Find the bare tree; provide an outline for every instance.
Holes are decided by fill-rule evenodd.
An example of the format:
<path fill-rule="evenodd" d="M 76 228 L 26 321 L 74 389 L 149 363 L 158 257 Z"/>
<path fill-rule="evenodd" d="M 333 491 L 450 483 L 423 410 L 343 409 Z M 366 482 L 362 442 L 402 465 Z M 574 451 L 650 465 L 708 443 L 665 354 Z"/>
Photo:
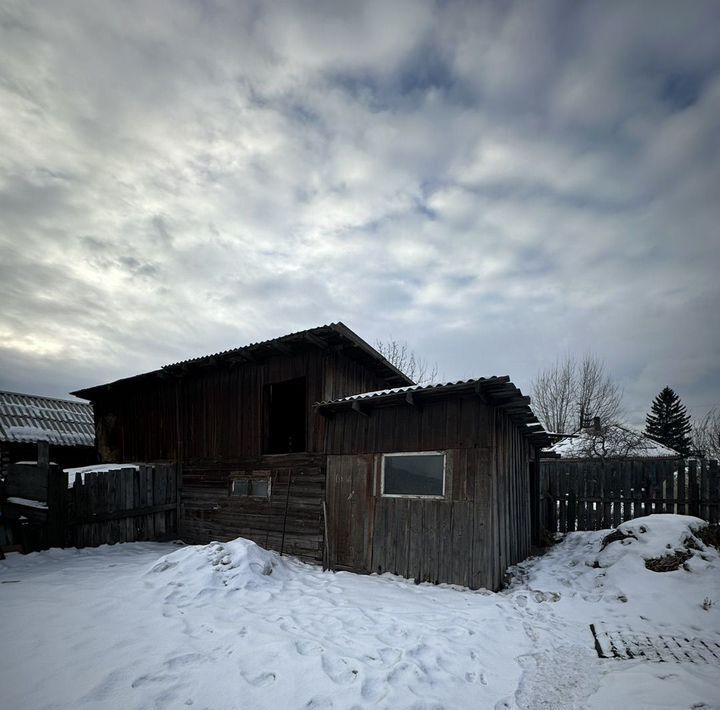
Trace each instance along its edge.
<path fill-rule="evenodd" d="M 692 436 L 693 447 L 696 452 L 706 456 L 711 459 L 720 459 L 720 409 L 713 408 L 700 420 L 693 423 Z"/>
<path fill-rule="evenodd" d="M 599 417 L 595 417 L 593 425 L 583 430 L 577 449 L 579 455 L 604 461 L 608 459 L 626 458 L 635 455 L 643 455 L 647 440 L 643 434 L 616 424 L 602 425 Z"/>
<path fill-rule="evenodd" d="M 375 348 L 392 364 L 417 384 L 428 384 L 432 382 L 436 382 L 439 375 L 437 363 L 429 363 L 410 349 L 407 342 L 390 339 L 386 341 L 378 339 L 375 343 Z"/>
<path fill-rule="evenodd" d="M 557 360 L 553 365 L 539 372 L 532 382 L 532 405 L 536 415 L 546 430 L 559 433 L 569 433 L 585 426 L 595 417 L 599 417 L 604 425 L 615 423 L 619 420 L 622 404 L 622 391 L 618 384 L 613 381 L 606 372 L 604 363 L 595 355 L 588 354 L 579 362 L 573 357 L 569 355 Z"/>

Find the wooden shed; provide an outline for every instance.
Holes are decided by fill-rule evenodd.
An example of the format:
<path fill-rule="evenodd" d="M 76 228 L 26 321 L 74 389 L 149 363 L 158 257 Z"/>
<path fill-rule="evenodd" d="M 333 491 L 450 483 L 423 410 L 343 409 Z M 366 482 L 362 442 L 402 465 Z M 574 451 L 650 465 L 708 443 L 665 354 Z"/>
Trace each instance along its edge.
<path fill-rule="evenodd" d="M 195 544 L 244 536 L 264 546 L 338 569 L 397 572 L 411 578 L 497 588 L 506 567 L 528 555 L 531 529 L 529 491 L 536 448 L 549 443 L 519 390 L 505 376 L 432 387 L 419 387 L 341 322 L 174 364 L 146 373 L 74 393 L 93 402 L 98 448 L 103 462 L 176 462 L 182 465 L 180 537 Z M 420 491 L 387 488 L 392 477 L 419 476 Z"/>
<path fill-rule="evenodd" d="M 323 509 L 326 474 L 325 442 L 327 419 L 314 409 L 313 403 L 372 389 L 412 384 L 411 380 L 342 323 L 334 323 L 210 355 L 168 365 L 157 370 L 73 393 L 94 403 L 98 450 L 104 462 L 147 462 L 176 461 L 182 463 L 182 503 L 178 535 L 195 544 L 244 536 L 263 546 L 320 562 L 325 551 Z"/>
<path fill-rule="evenodd" d="M 531 489 L 536 473 L 539 448 L 550 442 L 529 407 L 529 400 L 504 375 L 425 387 L 416 386 L 363 394 L 319 403 L 316 408 L 327 416 L 327 500 L 329 537 L 328 564 L 331 568 L 372 572 L 392 572 L 418 581 L 447 582 L 477 588 L 499 589 L 507 567 L 529 556 L 532 534 Z"/>

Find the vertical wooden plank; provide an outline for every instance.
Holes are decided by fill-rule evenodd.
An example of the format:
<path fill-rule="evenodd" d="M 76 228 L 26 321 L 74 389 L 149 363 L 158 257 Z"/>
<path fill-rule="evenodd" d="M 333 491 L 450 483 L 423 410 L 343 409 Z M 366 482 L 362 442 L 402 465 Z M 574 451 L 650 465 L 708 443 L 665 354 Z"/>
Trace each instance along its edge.
<path fill-rule="evenodd" d="M 387 571 L 386 554 L 386 547 L 389 533 L 387 525 L 388 515 L 387 507 L 383 498 L 378 496 L 376 500 L 375 513 L 375 533 L 373 537 L 373 544 L 370 571 L 380 574 Z"/>
<path fill-rule="evenodd" d="M 622 522 L 632 519 L 633 480 L 632 477 L 632 465 L 630 461 L 624 460 L 619 463 L 619 473 L 622 484 L 622 513 L 621 511 Z"/>
<path fill-rule="evenodd" d="M 48 511 L 47 515 L 48 537 L 48 543 L 50 547 L 63 547 L 65 540 L 65 505 L 67 486 L 67 474 L 55 465 L 46 464 L 47 480 L 47 502 Z"/>
<path fill-rule="evenodd" d="M 720 522 L 720 474 L 719 465 L 717 460 L 711 460 L 708 465 L 708 515 L 707 520 L 711 523 L 716 523 Z"/>
<path fill-rule="evenodd" d="M 687 508 L 687 498 L 686 475 L 684 461 L 676 462 L 673 462 L 673 470 L 676 471 L 677 485 L 677 510 L 678 514 L 686 514 Z"/>
<path fill-rule="evenodd" d="M 642 461 L 643 475 L 645 482 L 645 497 L 643 503 L 643 515 L 651 515 L 656 512 L 661 513 L 665 512 L 662 500 L 662 492 L 659 473 L 654 461 Z"/>
<path fill-rule="evenodd" d="M 599 462 L 595 461 L 591 461 L 588 470 L 588 479 L 586 485 L 587 509 L 587 529 L 592 530 L 597 530 L 597 508 L 596 504 L 597 492 L 597 483 Z"/>
<path fill-rule="evenodd" d="M 443 504 L 432 500 L 430 501 L 425 501 L 423 507 L 423 519 L 422 523 L 423 531 L 423 545 L 424 553 L 422 569 L 422 580 L 429 582 L 438 582 L 437 570 L 439 542 L 437 516 L 437 508 Z"/>
<path fill-rule="evenodd" d="M 619 472 L 618 462 L 614 460 L 609 463 L 610 470 L 611 500 L 611 524 L 614 529 L 621 523 L 622 490 L 621 479 Z"/>
<path fill-rule="evenodd" d="M 600 488 L 600 492 L 602 511 L 600 529 L 607 529 L 612 527 L 612 509 L 613 481 L 613 465 L 612 461 L 604 462 L 601 473 Z"/>
<path fill-rule="evenodd" d="M 452 504 L 447 502 L 438 502 L 437 508 L 438 530 L 439 541 L 438 548 L 437 575 L 437 581 L 443 581 L 449 579 L 449 562 L 452 558 Z"/>
<path fill-rule="evenodd" d="M 423 545 L 422 525 L 424 500 L 409 500 L 409 506 L 410 518 L 409 522 L 408 559 L 408 572 L 407 577 L 418 582 L 422 581 L 423 557 L 425 553 Z"/>
<path fill-rule="evenodd" d="M 491 508 L 492 504 L 491 491 L 491 476 L 489 471 L 481 469 L 477 478 L 476 497 L 473 514 L 473 553 L 472 557 L 474 565 L 470 579 L 471 588 L 476 589 L 482 587 L 492 589 L 492 560 L 494 556 L 494 551 L 492 545 L 491 527 L 492 523 Z"/>
<path fill-rule="evenodd" d="M 155 497 L 154 470 L 154 466 L 150 465 L 146 467 L 146 501 L 148 506 L 152 506 L 155 505 Z M 149 514 L 147 518 L 146 524 L 148 539 L 152 540 L 156 539 L 155 518 L 154 514 Z"/>
<path fill-rule="evenodd" d="M 569 484 L 568 475 L 570 465 L 560 459 L 552 462 L 551 470 L 553 483 L 547 482 L 552 486 L 551 505 L 550 511 L 551 517 L 551 525 L 547 528 L 551 533 L 560 532 L 567 532 L 569 528 L 569 507 L 568 488 Z"/>
<path fill-rule="evenodd" d="M 699 462 L 699 470 L 698 474 L 699 478 L 699 515 L 702 519 L 707 520 L 709 513 L 709 481 L 707 460 L 701 459 Z"/>
<path fill-rule="evenodd" d="M 689 496 L 688 515 L 699 516 L 699 487 L 697 465 L 697 459 L 690 459 L 688 462 L 688 488 Z"/>
<path fill-rule="evenodd" d="M 578 475 L 579 465 L 571 464 L 568 467 L 568 499 L 567 528 L 564 532 L 570 532 L 578 530 L 578 523 L 577 519 L 578 515 L 577 497 L 578 481 Z"/>
<path fill-rule="evenodd" d="M 453 583 L 469 587 L 468 572 L 468 557 L 472 557 L 472 548 L 470 530 L 470 526 L 472 511 L 472 505 L 466 502 L 455 502 L 451 505 L 453 509 L 452 518 L 452 558 L 450 579 Z"/>
<path fill-rule="evenodd" d="M 586 496 L 589 462 L 582 462 L 578 467 L 578 474 L 576 483 L 577 489 L 577 530 L 582 531 L 587 530 L 587 503 Z"/>

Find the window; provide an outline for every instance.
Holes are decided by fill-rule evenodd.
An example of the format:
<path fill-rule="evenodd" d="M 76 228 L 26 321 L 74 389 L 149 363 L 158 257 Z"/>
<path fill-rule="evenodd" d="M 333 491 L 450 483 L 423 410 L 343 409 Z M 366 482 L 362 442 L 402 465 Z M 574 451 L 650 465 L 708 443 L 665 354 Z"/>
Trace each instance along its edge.
<path fill-rule="evenodd" d="M 267 390 L 269 405 L 269 429 L 267 453 L 276 454 L 299 452 L 305 451 L 306 411 L 306 383 L 305 378 L 298 378 L 284 382 L 269 384 Z"/>
<path fill-rule="evenodd" d="M 252 477 L 236 478 L 232 480 L 231 493 L 232 497 L 243 497 L 270 498 L 270 476 L 265 477 Z"/>
<path fill-rule="evenodd" d="M 440 452 L 429 452 L 425 453 L 383 454 L 382 481 L 382 496 L 410 496 L 443 497 L 445 488 L 445 454 Z"/>

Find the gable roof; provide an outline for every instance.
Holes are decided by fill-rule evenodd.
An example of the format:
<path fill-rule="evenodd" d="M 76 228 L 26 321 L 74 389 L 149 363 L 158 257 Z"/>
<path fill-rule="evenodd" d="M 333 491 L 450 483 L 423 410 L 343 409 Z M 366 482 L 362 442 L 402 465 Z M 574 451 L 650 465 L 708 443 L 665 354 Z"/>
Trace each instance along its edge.
<path fill-rule="evenodd" d="M 40 441 L 46 441 L 53 445 L 70 446 L 93 446 L 95 438 L 92 407 L 89 403 L 3 391 L 0 391 L 0 441 L 19 443 L 34 443 Z"/>
<path fill-rule="evenodd" d="M 598 458 L 601 454 L 594 451 L 598 449 L 604 457 L 615 458 L 683 458 L 679 452 L 658 442 L 641 432 L 637 432 L 617 424 L 612 424 L 604 427 L 602 433 L 596 433 L 590 428 L 583 429 L 571 435 L 565 437 L 544 451 L 554 454 L 566 459 L 579 459 Z"/>
<path fill-rule="evenodd" d="M 215 353 L 188 359 L 166 365 L 157 370 L 122 379 L 115 382 L 82 389 L 71 393 L 85 399 L 92 399 L 98 394 L 112 385 L 151 376 L 157 376 L 165 373 L 180 374 L 195 368 L 214 365 L 220 362 L 253 362 L 272 355 L 292 353 L 310 345 L 323 349 L 342 349 L 352 358 L 360 362 L 373 371 L 390 385 L 414 385 L 413 381 L 390 362 L 373 347 L 341 322 L 337 322 L 305 330 Z"/>
<path fill-rule="evenodd" d="M 415 385 L 363 393 L 317 403 L 313 405 L 320 410 L 330 412 L 357 407 L 390 406 L 407 402 L 416 403 L 451 396 L 473 394 L 480 396 L 492 406 L 501 407 L 513 422 L 520 426 L 524 434 L 537 446 L 548 446 L 551 440 L 530 408 L 530 397 L 524 395 L 510 380 L 510 376 L 492 376 L 487 378 L 483 377 L 453 382 L 424 385 Z"/>

